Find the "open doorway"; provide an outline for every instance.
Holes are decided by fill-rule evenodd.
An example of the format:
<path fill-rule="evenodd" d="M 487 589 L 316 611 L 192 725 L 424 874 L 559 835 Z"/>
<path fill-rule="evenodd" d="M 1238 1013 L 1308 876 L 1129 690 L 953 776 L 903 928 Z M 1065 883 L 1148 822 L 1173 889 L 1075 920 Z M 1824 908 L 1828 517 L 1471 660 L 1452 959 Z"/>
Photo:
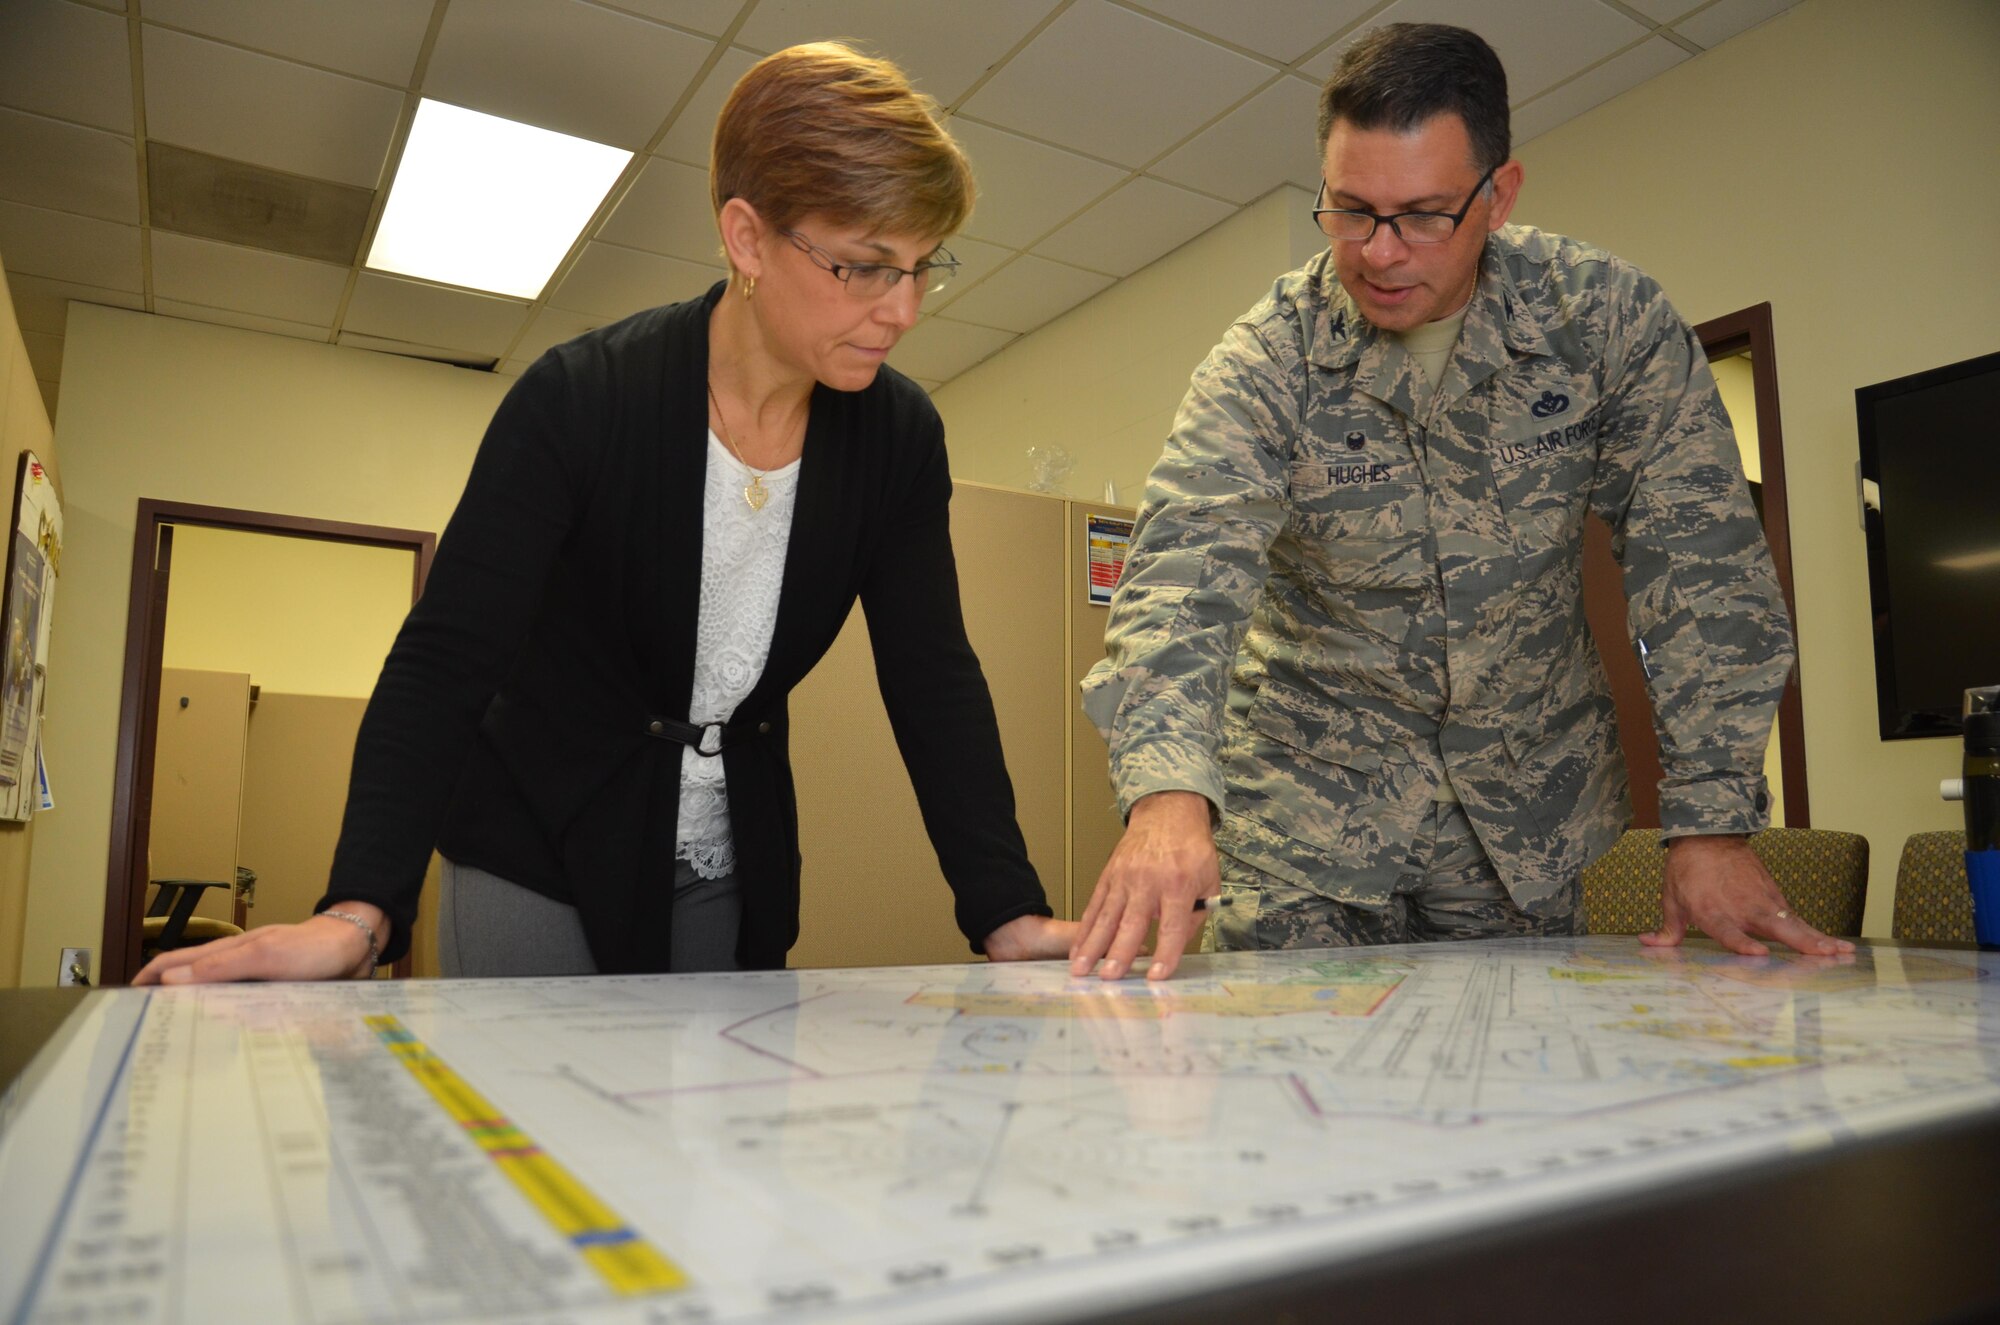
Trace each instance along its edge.
<path fill-rule="evenodd" d="M 400 621 L 423 586 L 435 540 L 431 533 L 141 500 L 136 538 L 105 912 L 105 981 L 123 984 L 140 966 L 149 905 L 171 894 L 158 880 L 193 880 L 196 903 L 188 921 L 211 933 L 304 919 L 327 877 L 359 715 Z M 155 932 L 170 917 L 153 916 Z"/>

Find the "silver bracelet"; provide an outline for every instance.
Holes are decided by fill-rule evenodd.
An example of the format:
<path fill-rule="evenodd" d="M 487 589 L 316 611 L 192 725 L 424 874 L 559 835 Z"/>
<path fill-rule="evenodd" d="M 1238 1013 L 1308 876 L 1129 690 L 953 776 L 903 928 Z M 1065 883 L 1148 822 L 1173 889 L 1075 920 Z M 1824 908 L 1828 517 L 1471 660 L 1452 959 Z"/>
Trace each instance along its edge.
<path fill-rule="evenodd" d="M 337 909 L 330 908 L 319 913 L 320 915 L 338 918 L 356 926 L 366 935 L 369 947 L 369 965 L 371 974 L 380 964 L 380 947 L 376 933 L 364 918 L 354 913 Z"/>

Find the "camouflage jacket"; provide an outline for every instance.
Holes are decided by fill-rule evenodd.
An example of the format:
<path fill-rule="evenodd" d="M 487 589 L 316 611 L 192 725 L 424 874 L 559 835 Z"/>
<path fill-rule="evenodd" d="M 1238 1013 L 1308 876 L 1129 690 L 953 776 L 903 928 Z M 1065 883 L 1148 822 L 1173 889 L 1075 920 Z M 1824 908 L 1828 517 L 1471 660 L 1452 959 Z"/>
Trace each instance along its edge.
<path fill-rule="evenodd" d="M 1085 710 L 1108 740 L 1121 810 L 1157 789 L 1194 789 L 1221 809 L 1218 846 L 1255 867 L 1329 896 L 1367 906 L 1385 903 L 1440 781 L 1447 777 L 1516 903 L 1534 912 L 1616 839 L 1630 812 L 1608 685 L 1584 617 L 1580 572 L 1584 514 L 1593 510 L 1609 523 L 1631 604 L 1629 626 L 1646 651 L 1663 768 L 1660 809 L 1666 833 L 1749 833 L 1768 823 L 1762 754 L 1792 655 L 1791 631 L 1729 425 L 1700 344 L 1651 279 L 1615 257 L 1554 235 L 1512 225 L 1490 237 L 1461 336 L 1434 394 L 1401 341 L 1360 318 L 1324 254 L 1279 280 L 1198 368 L 1148 489 L 1107 627 L 1107 657 L 1083 682 Z"/>

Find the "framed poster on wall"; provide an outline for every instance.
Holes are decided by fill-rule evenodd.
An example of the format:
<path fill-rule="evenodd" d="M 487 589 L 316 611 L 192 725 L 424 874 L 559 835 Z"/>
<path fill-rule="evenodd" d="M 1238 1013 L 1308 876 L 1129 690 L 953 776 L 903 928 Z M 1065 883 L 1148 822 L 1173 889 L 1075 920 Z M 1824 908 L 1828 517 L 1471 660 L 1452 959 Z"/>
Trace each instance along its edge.
<path fill-rule="evenodd" d="M 43 796 L 39 770 L 39 735 L 47 673 L 53 593 L 61 556 L 63 516 L 52 479 L 33 452 L 22 451 L 17 468 L 15 520 L 7 558 L 4 616 L 0 616 L 0 736 L 0 819 L 29 820 Z"/>

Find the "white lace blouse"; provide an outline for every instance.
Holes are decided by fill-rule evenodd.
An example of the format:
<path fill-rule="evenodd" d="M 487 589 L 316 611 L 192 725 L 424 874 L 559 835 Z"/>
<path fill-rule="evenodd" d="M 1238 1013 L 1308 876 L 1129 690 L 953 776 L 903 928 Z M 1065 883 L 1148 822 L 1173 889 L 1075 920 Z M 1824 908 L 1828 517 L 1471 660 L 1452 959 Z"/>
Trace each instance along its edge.
<path fill-rule="evenodd" d="M 800 460 L 763 475 L 768 497 L 762 509 L 752 511 L 742 493 L 752 476 L 711 429 L 704 501 L 703 547 L 693 691 L 688 721 L 698 725 L 728 721 L 759 679 L 768 660 L 795 503 Z M 722 757 L 705 757 L 690 747 L 683 751 L 676 854 L 704 878 L 720 878 L 733 871 L 734 861 Z"/>

